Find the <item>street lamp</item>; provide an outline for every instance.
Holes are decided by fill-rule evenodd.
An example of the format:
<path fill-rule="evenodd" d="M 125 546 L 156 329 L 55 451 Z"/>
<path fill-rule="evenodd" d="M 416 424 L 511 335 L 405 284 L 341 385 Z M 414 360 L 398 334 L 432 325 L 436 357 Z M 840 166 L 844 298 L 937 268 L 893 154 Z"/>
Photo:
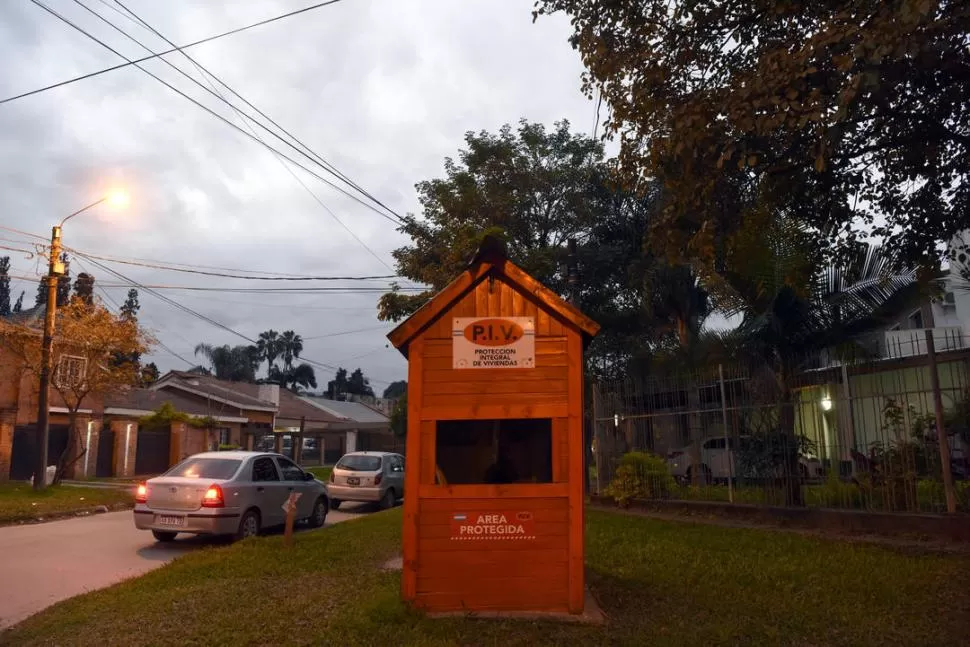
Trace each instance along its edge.
<path fill-rule="evenodd" d="M 104 202 L 117 207 L 123 207 L 128 203 L 127 194 L 119 190 L 113 190 L 100 199 L 68 215 L 57 225 L 52 228 L 52 235 L 48 274 L 46 278 L 47 286 L 47 304 L 41 353 L 41 364 L 40 368 L 35 466 L 33 487 L 35 491 L 42 491 L 46 486 L 46 478 L 48 454 L 49 419 L 49 393 L 53 339 L 57 302 L 57 287 L 58 279 L 65 271 L 64 264 L 61 260 L 61 229 L 68 220 Z"/>

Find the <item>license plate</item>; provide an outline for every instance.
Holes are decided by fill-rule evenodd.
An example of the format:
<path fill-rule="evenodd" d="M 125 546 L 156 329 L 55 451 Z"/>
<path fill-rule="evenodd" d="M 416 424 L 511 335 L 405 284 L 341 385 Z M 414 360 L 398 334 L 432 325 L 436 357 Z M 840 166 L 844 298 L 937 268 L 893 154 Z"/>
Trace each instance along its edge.
<path fill-rule="evenodd" d="M 180 527 L 185 525 L 185 517 L 177 516 L 158 516 L 157 521 L 159 525 L 171 526 Z"/>
<path fill-rule="evenodd" d="M 347 480 L 347 484 L 350 485 L 356 486 L 360 484 L 360 481 L 359 477 L 348 477 Z"/>

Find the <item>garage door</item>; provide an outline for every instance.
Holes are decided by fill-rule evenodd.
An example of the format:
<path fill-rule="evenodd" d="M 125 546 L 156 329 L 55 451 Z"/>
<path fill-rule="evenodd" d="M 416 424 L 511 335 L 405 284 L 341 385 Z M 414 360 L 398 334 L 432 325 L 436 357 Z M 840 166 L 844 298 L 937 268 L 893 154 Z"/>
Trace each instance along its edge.
<path fill-rule="evenodd" d="M 170 448 L 170 429 L 139 429 L 136 451 L 135 471 L 136 475 L 155 475 L 163 473 L 169 468 Z"/>

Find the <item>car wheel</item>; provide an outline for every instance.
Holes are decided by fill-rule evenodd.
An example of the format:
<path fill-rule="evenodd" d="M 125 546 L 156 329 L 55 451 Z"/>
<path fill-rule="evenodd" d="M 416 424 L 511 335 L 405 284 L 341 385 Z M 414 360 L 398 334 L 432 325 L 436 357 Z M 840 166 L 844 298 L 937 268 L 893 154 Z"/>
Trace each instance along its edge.
<path fill-rule="evenodd" d="M 699 475 L 699 485 L 712 485 L 712 478 L 710 469 L 707 465 L 701 464 L 698 469 Z M 693 466 L 687 468 L 685 477 L 688 484 L 693 485 Z"/>
<path fill-rule="evenodd" d="M 383 510 L 393 508 L 396 502 L 396 497 L 393 489 L 388 489 L 381 499 L 380 504 L 380 508 Z"/>
<path fill-rule="evenodd" d="M 325 498 L 319 497 L 314 506 L 313 511 L 309 519 L 309 525 L 313 528 L 319 528 L 324 526 L 328 510 Z"/>
<path fill-rule="evenodd" d="M 170 542 L 174 541 L 177 535 L 177 532 L 167 531 L 152 530 L 152 533 L 156 541 L 161 542 Z"/>
<path fill-rule="evenodd" d="M 331 498 L 330 504 L 330 508 L 335 510 L 339 509 L 340 506 L 342 502 L 340 500 L 332 499 Z"/>
<path fill-rule="evenodd" d="M 250 510 L 245 513 L 241 519 L 239 527 L 235 536 L 238 541 L 246 538 L 258 536 L 260 529 L 260 518 L 258 513 L 254 510 Z"/>

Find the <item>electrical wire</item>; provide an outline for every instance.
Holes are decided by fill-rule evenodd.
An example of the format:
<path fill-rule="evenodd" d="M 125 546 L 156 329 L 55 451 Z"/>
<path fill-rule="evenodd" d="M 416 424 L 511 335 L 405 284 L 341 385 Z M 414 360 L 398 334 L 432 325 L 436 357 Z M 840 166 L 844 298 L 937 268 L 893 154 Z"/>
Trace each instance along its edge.
<path fill-rule="evenodd" d="M 213 110 L 140 65 L 135 63 L 123 54 L 48 6 L 40 0 L 29 0 L 34 4 L 108 50 L 127 61 L 132 62 L 139 69 L 181 96 L 247 137 L 275 152 L 288 161 L 329 186 L 361 205 L 396 225 L 401 224 L 397 220 L 330 181 L 306 166 L 255 137 Z"/>
<path fill-rule="evenodd" d="M 340 2 L 342 0 L 329 0 L 283 14 L 251 24 L 198 40 L 172 49 L 93 72 L 82 75 L 63 81 L 0 100 L 0 105 L 74 83 L 83 80 L 167 55 L 182 49 L 190 48 L 276 21 Z"/>
<path fill-rule="evenodd" d="M 157 264 L 123 260 L 80 252 L 72 248 L 65 247 L 65 250 L 77 255 L 81 255 L 87 258 L 140 267 L 215 277 L 249 280 L 268 281 L 337 281 L 341 280 L 352 281 L 385 280 L 399 278 L 397 275 L 356 276 L 251 276 L 175 267 Z"/>
<path fill-rule="evenodd" d="M 195 83 L 215 96 L 231 108 L 245 127 L 265 146 L 249 122 L 255 123 L 278 139 L 348 184 L 377 204 L 381 206 L 400 220 L 399 215 L 350 179 L 298 138 L 280 125 L 188 54 L 180 49 L 180 53 L 191 63 L 210 86 L 211 90 L 207 89 L 191 77 L 169 62 L 165 62 Z M 283 167 L 319 205 L 329 215 L 359 244 L 379 262 L 393 272 L 393 268 L 351 230 L 322 200 L 286 163 L 275 150 L 270 149 L 273 156 Z M 285 140 L 239 109 L 222 94 L 211 82 L 210 78 L 218 83 L 300 145 L 304 151 Z M 131 15 L 126 17 L 140 25 L 171 45 L 176 45 L 118 0 L 114 1 Z M 148 51 L 152 50 L 79 1 L 75 1 Z M 107 0 L 99 0 L 102 4 L 114 8 Z"/>
<path fill-rule="evenodd" d="M 304 342 L 305 341 L 320 339 L 356 334 L 363 332 L 372 332 L 378 330 L 387 330 L 390 326 L 385 324 L 381 326 L 375 327 L 351 330 L 308 337 L 303 337 Z"/>
<path fill-rule="evenodd" d="M 232 328 L 175 301 L 159 293 L 152 289 L 142 285 L 109 267 L 102 264 L 98 261 L 87 259 L 93 264 L 123 281 L 129 282 L 166 303 L 182 311 L 236 336 L 254 345 L 258 342 Z M 335 366 L 309 358 L 301 356 L 300 360 L 311 365 L 337 371 L 339 367 Z M 389 384 L 389 382 L 369 378 L 370 383 L 381 384 Z"/>
<path fill-rule="evenodd" d="M 185 363 L 191 368 L 197 364 L 186 359 L 166 345 L 161 340 L 155 339 L 156 343 L 164 350 L 173 356 Z M 121 312 L 122 307 L 105 289 L 95 282 L 95 288 L 101 293 L 105 300 L 114 306 L 117 313 Z M 75 261 L 82 271 L 92 274 L 77 257 Z M 154 323 L 149 319 L 149 323 Z"/>
<path fill-rule="evenodd" d="M 8 227 L 0 225 L 0 230 L 3 230 L 34 238 L 36 238 L 46 242 L 49 241 L 47 237 L 13 228 Z"/>
<path fill-rule="evenodd" d="M 199 70 L 210 77 L 285 134 L 298 144 L 327 168 L 329 168 L 349 185 L 399 219 L 400 215 L 334 167 L 331 163 L 315 152 L 297 137 L 274 120 L 214 74 L 199 63 L 180 48 L 180 53 L 196 66 Z M 119 0 L 114 0 L 115 4 L 121 7 L 136 21 L 170 45 L 177 48 L 178 46 L 155 29 Z M 98 0 L 107 6 L 111 6 L 107 0 Z"/>

